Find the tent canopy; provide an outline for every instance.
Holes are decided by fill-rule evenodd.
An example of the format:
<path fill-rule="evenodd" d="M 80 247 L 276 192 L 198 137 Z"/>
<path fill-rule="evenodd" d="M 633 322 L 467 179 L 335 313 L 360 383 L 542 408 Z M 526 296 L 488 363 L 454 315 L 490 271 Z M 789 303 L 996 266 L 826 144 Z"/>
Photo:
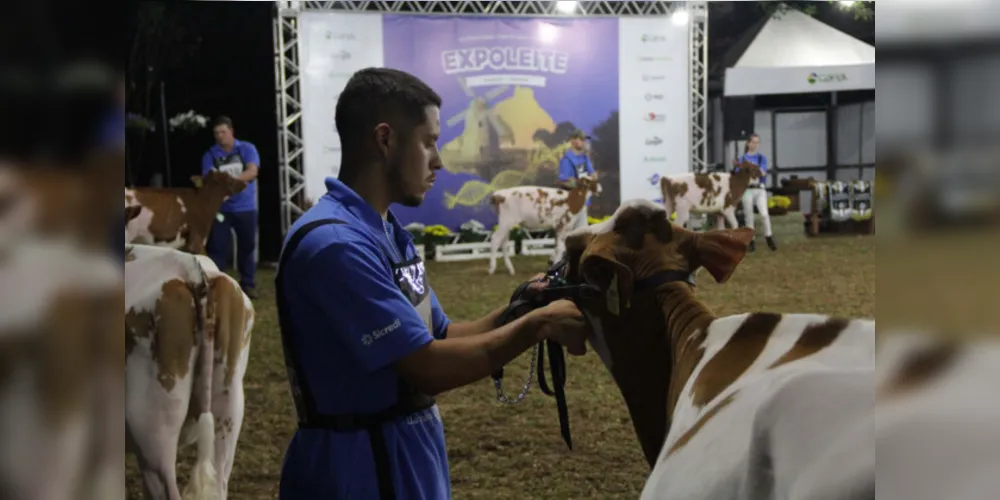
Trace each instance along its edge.
<path fill-rule="evenodd" d="M 826 92 L 875 89 L 875 47 L 856 39 L 797 10 L 790 10 L 781 16 L 767 19 L 755 37 L 732 67 L 726 69 L 725 96 L 737 96 Z"/>

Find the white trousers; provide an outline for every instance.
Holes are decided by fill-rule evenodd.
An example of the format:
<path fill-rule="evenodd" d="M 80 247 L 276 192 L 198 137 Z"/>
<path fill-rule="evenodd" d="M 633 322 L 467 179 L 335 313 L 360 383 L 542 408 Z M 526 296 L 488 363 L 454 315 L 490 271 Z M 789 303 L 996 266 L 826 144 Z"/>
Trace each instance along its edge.
<path fill-rule="evenodd" d="M 760 188 L 748 188 L 745 192 L 742 199 L 743 209 L 745 221 L 745 226 L 754 230 L 754 207 L 758 210 L 763 221 L 764 231 L 766 237 L 772 237 L 772 228 L 767 206 L 768 197 L 766 189 Z"/>

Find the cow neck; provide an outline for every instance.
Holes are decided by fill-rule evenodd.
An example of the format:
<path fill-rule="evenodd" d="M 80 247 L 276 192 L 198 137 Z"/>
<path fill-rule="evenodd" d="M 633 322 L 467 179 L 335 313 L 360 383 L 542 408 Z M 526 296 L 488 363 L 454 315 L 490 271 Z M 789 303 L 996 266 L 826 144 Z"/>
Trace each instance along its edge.
<path fill-rule="evenodd" d="M 635 311 L 638 316 L 656 315 L 660 330 L 650 337 L 654 343 L 635 350 L 637 357 L 634 361 L 613 371 L 616 382 L 624 397 L 638 438 L 647 462 L 653 467 L 669 432 L 674 410 L 682 390 L 701 358 L 701 338 L 705 329 L 715 318 L 707 308 L 695 298 L 688 283 L 668 283 L 658 287 L 653 298 L 645 305 L 636 300 L 634 305 L 643 308 Z"/>

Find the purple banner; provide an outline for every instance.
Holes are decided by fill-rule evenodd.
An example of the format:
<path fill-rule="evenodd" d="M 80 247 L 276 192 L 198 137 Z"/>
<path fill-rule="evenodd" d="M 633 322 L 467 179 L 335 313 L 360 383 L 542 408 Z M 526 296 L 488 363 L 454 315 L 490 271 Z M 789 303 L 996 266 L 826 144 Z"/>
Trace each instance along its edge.
<path fill-rule="evenodd" d="M 570 133 L 578 127 L 592 136 L 591 153 L 603 185 L 603 196 L 594 205 L 618 206 L 618 19 L 557 19 L 485 18 L 399 15 L 384 15 L 384 66 L 404 70 L 421 78 L 442 96 L 442 136 L 440 144 L 445 167 L 423 205 L 417 208 L 394 207 L 394 211 L 403 223 L 442 224 L 454 230 L 473 218 L 492 230 L 497 215 L 487 201 L 494 190 L 521 185 L 554 186 L 558 175 L 558 163 L 567 147 Z"/>

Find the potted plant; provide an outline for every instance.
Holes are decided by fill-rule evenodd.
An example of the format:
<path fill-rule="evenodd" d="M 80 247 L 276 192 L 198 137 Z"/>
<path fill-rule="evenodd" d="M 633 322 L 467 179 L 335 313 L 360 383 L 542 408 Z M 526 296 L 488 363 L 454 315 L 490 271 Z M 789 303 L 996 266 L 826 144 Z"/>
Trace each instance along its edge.
<path fill-rule="evenodd" d="M 785 196 L 771 196 L 768 201 L 768 211 L 770 215 L 779 216 L 787 214 L 792 203 L 790 198 Z"/>
<path fill-rule="evenodd" d="M 423 240 L 425 247 L 425 251 L 428 259 L 433 259 L 436 254 L 435 250 L 438 245 L 442 245 L 450 243 L 454 240 L 454 234 L 446 227 L 442 225 L 432 225 L 424 228 L 423 235 Z"/>

